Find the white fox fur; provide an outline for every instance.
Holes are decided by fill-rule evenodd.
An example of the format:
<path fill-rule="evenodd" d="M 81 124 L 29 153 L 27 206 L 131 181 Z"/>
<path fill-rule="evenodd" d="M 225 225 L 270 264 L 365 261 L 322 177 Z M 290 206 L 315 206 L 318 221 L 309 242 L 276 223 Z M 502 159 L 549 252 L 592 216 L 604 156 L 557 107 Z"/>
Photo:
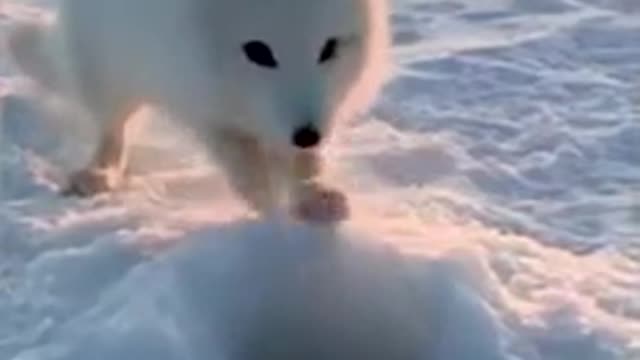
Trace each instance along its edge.
<path fill-rule="evenodd" d="M 304 126 L 314 128 L 322 139 L 328 137 L 334 125 L 354 117 L 369 106 L 385 80 L 389 51 L 389 26 L 386 0 L 62 0 L 57 19 L 52 25 L 20 24 L 10 34 L 9 47 L 18 66 L 44 88 L 62 95 L 91 114 L 103 133 L 94 161 L 85 169 L 71 176 L 71 191 L 87 195 L 116 188 L 126 165 L 126 139 L 127 119 L 142 104 L 166 109 L 176 121 L 193 130 L 225 169 L 231 184 L 256 210 L 266 211 L 278 206 L 277 186 L 286 184 L 295 211 L 303 217 L 316 220 L 345 217 L 347 208 L 344 196 L 316 181 L 321 169 L 318 146 L 302 149 L 292 144 L 292 136 Z M 258 64 L 250 58 L 244 46 L 253 40 L 269 47 L 274 64 Z M 330 39 L 336 39 L 335 49 L 328 49 Z M 320 61 L 322 54 L 331 55 L 327 61 Z"/>

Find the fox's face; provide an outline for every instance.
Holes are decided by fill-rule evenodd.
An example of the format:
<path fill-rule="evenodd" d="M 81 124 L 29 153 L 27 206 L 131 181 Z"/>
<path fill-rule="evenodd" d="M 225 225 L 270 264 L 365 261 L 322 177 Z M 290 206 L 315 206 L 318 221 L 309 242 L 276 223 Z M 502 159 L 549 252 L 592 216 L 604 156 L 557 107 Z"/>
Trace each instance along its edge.
<path fill-rule="evenodd" d="M 222 104 L 232 125 L 251 133 L 270 145 L 280 147 L 311 148 L 319 145 L 328 134 L 336 120 L 355 116 L 359 110 L 363 110 L 381 85 L 388 47 L 386 11 L 379 0 L 234 0 L 233 5 L 227 5 L 214 16 L 215 30 L 212 61 L 222 79 L 218 79 L 226 103 Z"/>

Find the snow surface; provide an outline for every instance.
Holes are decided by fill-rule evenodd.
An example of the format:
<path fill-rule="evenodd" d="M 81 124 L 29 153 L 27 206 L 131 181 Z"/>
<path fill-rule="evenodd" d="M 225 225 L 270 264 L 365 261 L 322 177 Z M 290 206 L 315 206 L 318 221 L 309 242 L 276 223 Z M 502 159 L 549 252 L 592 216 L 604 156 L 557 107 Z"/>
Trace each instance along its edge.
<path fill-rule="evenodd" d="M 329 149 L 335 179 L 349 191 L 355 208 L 353 219 L 336 231 L 293 225 L 279 219 L 255 221 L 229 193 L 219 175 L 203 159 L 203 153 L 159 114 L 145 113 L 157 123 L 136 145 L 133 177 L 127 189 L 112 195 L 80 200 L 60 197 L 56 192 L 67 170 L 81 166 L 91 149 L 92 127 L 26 87 L 4 57 L 0 58 L 0 360 L 173 359 L 457 359 L 583 360 L 640 359 L 640 149 L 640 2 L 633 0 L 396 0 L 394 8 L 397 72 L 370 118 L 341 133 Z M 53 1 L 0 0 L 0 34 L 14 18 L 50 16 Z"/>

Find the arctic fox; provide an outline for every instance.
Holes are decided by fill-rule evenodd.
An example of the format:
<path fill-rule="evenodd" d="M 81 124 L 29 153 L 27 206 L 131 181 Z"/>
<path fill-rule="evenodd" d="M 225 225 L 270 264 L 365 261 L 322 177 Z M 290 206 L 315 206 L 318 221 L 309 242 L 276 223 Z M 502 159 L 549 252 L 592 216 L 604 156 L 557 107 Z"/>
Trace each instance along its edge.
<path fill-rule="evenodd" d="M 321 169 L 320 148 L 337 123 L 352 118 L 367 108 L 384 82 L 390 47 L 387 1 L 381 0 L 61 0 L 58 16 L 52 24 L 22 24 L 15 27 L 9 38 L 9 48 L 18 67 L 44 88 L 61 95 L 87 111 L 99 125 L 102 137 L 92 162 L 84 169 L 70 176 L 69 192 L 86 196 L 115 189 L 122 178 L 127 162 L 127 130 L 130 116 L 143 104 L 163 108 L 196 134 L 224 170 L 232 187 L 258 212 L 266 213 L 281 206 L 281 199 L 288 199 L 287 208 L 301 220 L 329 222 L 345 219 L 349 211 L 346 197 L 320 179 Z"/>

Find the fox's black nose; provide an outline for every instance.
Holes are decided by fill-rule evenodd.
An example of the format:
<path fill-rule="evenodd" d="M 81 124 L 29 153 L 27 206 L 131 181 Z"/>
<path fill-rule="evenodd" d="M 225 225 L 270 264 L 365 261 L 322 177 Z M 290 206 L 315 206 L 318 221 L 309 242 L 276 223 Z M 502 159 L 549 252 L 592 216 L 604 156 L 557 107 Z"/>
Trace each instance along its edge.
<path fill-rule="evenodd" d="M 314 126 L 310 125 L 305 126 L 300 128 L 295 131 L 292 138 L 293 145 L 300 148 L 305 149 L 311 148 L 317 146 L 321 141 L 321 136 L 318 130 Z"/>

